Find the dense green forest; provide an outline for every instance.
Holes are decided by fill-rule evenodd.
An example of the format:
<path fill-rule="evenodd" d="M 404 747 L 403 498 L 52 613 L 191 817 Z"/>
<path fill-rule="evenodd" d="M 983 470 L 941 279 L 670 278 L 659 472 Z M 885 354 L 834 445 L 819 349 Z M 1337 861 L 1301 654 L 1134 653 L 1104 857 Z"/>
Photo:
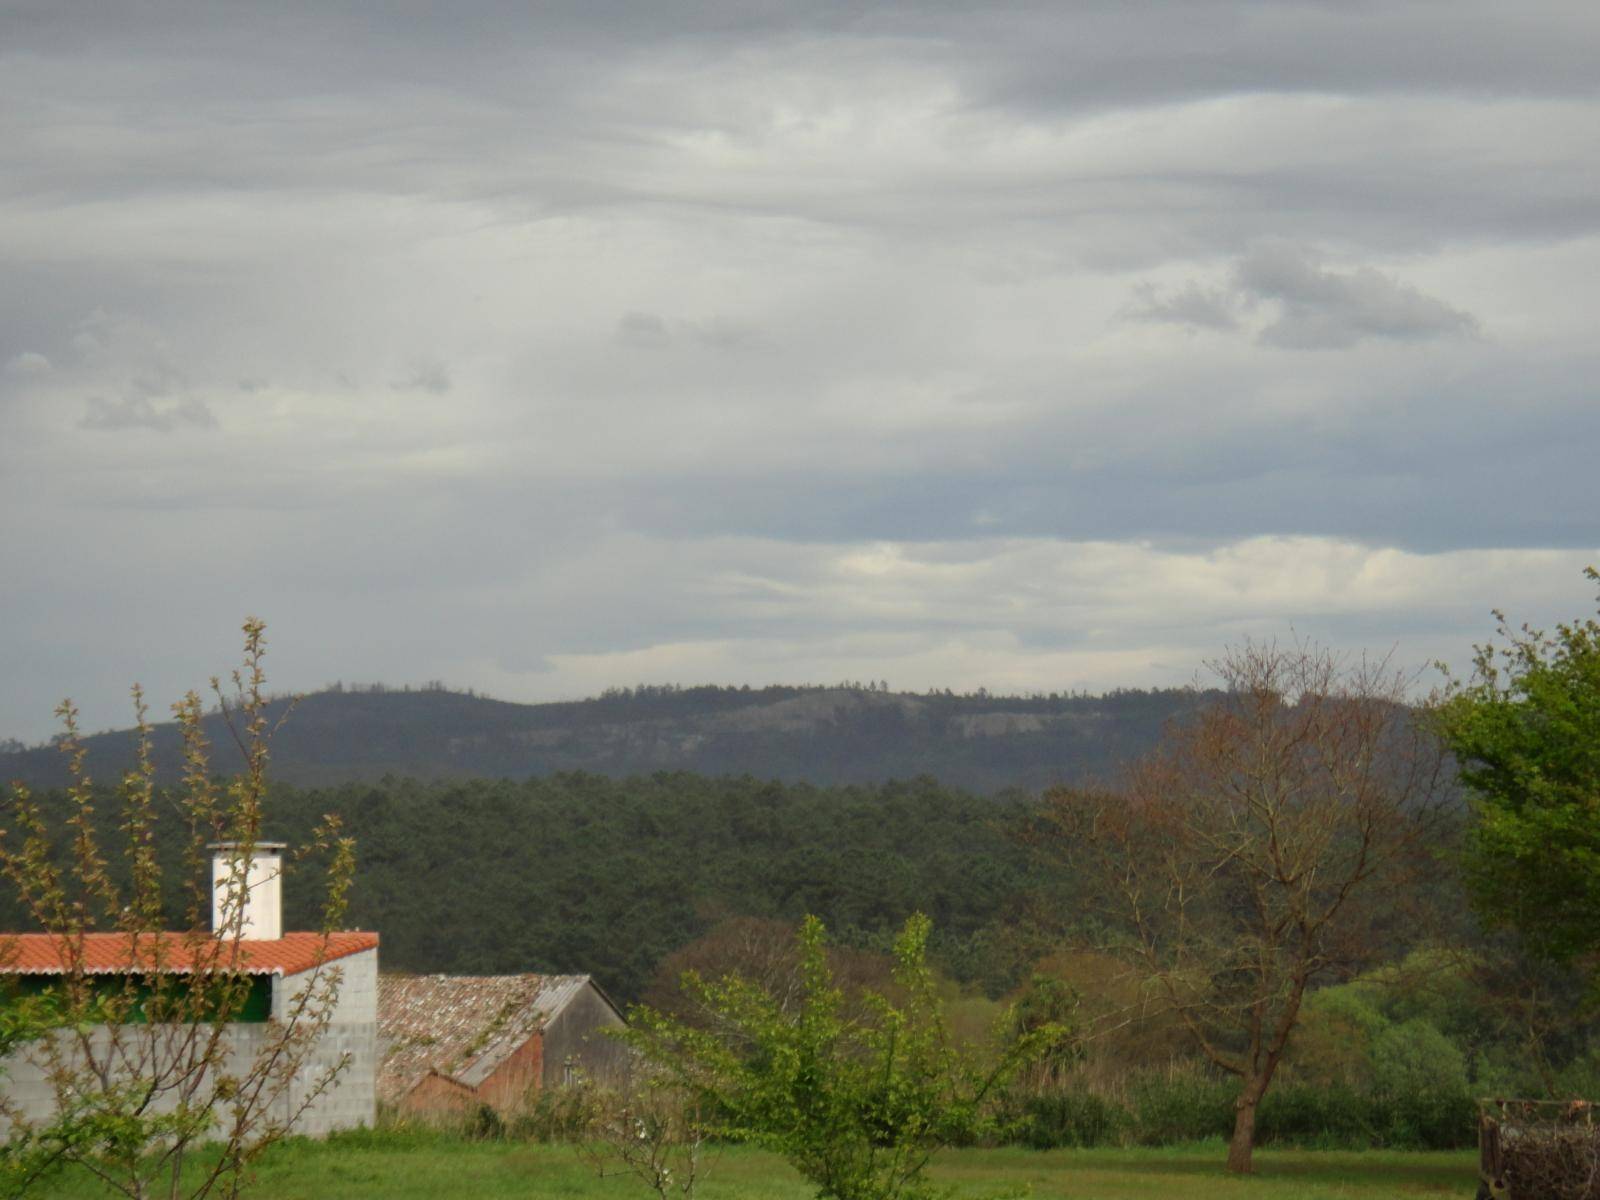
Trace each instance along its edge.
<path fill-rule="evenodd" d="M 385 969 L 469 973 L 540 971 L 592 973 L 622 1001 L 638 998 L 664 956 L 732 916 L 794 919 L 815 912 L 845 941 L 865 947 L 884 947 L 907 916 L 921 909 L 937 922 L 939 959 L 953 975 L 999 992 L 1019 978 L 1027 951 L 1013 947 L 1021 905 L 1036 882 L 1027 851 L 1008 834 L 1026 809 L 1021 796 L 984 798 L 923 779 L 873 786 L 840 788 L 671 773 L 620 780 L 575 773 L 521 781 L 424 782 L 394 778 L 327 789 L 275 788 L 271 799 L 268 834 L 302 844 L 323 813 L 338 813 L 357 844 L 358 865 L 348 924 L 380 931 Z M 322 898 L 290 877 L 285 891 L 288 927 L 309 927 Z M 20 928 L 21 914 L 0 914 L 0 928 Z M 116 811 L 109 796 L 101 812 Z"/>
<path fill-rule="evenodd" d="M 598 698 L 568 703 L 514 704 L 428 685 L 418 689 L 337 686 L 303 697 L 273 742 L 273 777 L 307 787 L 376 781 L 391 773 L 426 779 L 513 778 L 580 770 L 620 778 L 666 770 L 835 784 L 870 783 L 928 775 L 954 786 L 987 793 L 1014 787 L 1038 788 L 1099 775 L 1153 747 L 1164 724 L 1207 698 L 1189 690 L 1119 691 L 1100 696 L 1056 693 L 1030 696 L 890 692 L 886 684 L 849 683 L 834 687 L 646 687 L 610 690 Z M 0 779 L 19 779 L 41 788 L 65 783 L 62 757 L 49 746 L 26 748 L 13 744 L 0 750 Z M 134 755 L 134 734 L 125 730 L 85 738 L 89 771 L 98 779 L 115 780 Z M 170 781 L 179 761 L 175 726 L 155 730 L 156 759 Z M 221 719 L 207 719 L 208 734 L 219 747 L 231 744 Z M 273 705 L 273 719 L 283 715 L 284 700 Z"/>
<path fill-rule="evenodd" d="M 663 772 L 619 780 L 584 772 L 521 780 L 422 781 L 397 777 L 318 790 L 279 784 L 271 790 L 267 835 L 304 845 L 324 813 L 337 814 L 357 845 L 357 871 L 346 924 L 381 931 L 383 966 L 400 971 L 471 973 L 534 971 L 590 973 L 624 1003 L 642 996 L 669 955 L 732 919 L 753 917 L 793 923 L 809 913 L 822 918 L 836 941 L 861 950 L 885 950 L 908 915 L 921 911 L 934 921 L 933 959 L 948 978 L 974 992 L 997 998 L 1021 984 L 1039 960 L 1083 929 L 1072 878 L 1032 853 L 1026 835 L 1039 810 L 1036 796 L 1019 790 L 986 797 L 923 777 L 881 784 L 836 786 Z M 1419 938 L 1436 936 L 1460 901 L 1453 885 L 1441 880 L 1426 923 L 1389 930 L 1394 956 L 1404 955 Z M 322 900 L 312 871 L 285 886 L 286 927 L 312 928 Z M 0 893 L 0 928 L 22 928 L 26 923 L 9 888 Z M 108 792 L 98 809 L 110 822 L 119 803 Z M 48 792 L 40 798 L 64 814 L 65 796 Z"/>

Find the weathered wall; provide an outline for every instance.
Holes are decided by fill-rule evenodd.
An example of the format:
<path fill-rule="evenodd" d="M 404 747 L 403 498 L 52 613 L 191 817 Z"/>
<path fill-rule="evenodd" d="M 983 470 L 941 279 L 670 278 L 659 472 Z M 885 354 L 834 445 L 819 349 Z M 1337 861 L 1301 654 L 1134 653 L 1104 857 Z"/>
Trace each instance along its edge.
<path fill-rule="evenodd" d="M 625 1023 L 597 989 L 591 985 L 583 988 L 544 1028 L 543 1087 L 558 1087 L 571 1080 L 571 1071 L 578 1071 L 586 1078 L 605 1085 L 618 1085 L 626 1079 L 631 1055 L 625 1045 L 604 1034 L 602 1030 L 623 1028 Z"/>
<path fill-rule="evenodd" d="M 543 1058 L 543 1035 L 536 1031 L 502 1063 L 478 1088 L 478 1094 L 482 1101 L 503 1112 L 517 1111 L 524 1107 L 541 1083 Z"/>
<path fill-rule="evenodd" d="M 295 1084 L 277 1102 L 277 1116 L 286 1118 L 298 1105 L 312 1081 L 346 1053 L 351 1059 L 333 1087 L 315 1100 L 294 1127 L 296 1132 L 316 1136 L 338 1129 L 373 1124 L 375 1116 L 377 951 L 373 949 L 342 958 L 325 968 L 341 971 L 341 991 L 330 1026 L 304 1062 Z M 24 1050 L 4 1061 L 0 1089 L 30 1120 L 48 1120 L 55 1112 L 55 1094 L 37 1053 Z M 229 1025 L 230 1072 L 242 1072 L 272 1037 L 272 1026 L 263 1023 Z M 275 986 L 274 1012 L 281 1014 L 306 982 L 303 977 L 290 977 Z M 155 1038 L 159 1053 L 162 1038 L 171 1038 L 174 1033 L 159 1026 L 128 1026 L 123 1033 L 130 1046 L 136 1038 Z M 104 1029 L 91 1032 L 95 1048 L 103 1052 L 110 1035 Z"/>
<path fill-rule="evenodd" d="M 473 1090 L 444 1076 L 430 1073 L 399 1101 L 399 1110 L 408 1116 L 434 1119 L 456 1119 L 476 1109 L 480 1099 Z"/>

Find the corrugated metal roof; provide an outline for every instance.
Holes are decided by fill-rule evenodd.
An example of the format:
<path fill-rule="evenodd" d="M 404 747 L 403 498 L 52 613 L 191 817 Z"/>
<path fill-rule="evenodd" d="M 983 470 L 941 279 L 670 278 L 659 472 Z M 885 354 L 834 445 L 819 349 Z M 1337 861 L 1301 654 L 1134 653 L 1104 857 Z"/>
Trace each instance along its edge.
<path fill-rule="evenodd" d="M 505 1060 L 592 981 L 589 976 L 524 974 L 507 976 L 383 975 L 379 976 L 378 1027 L 381 1060 L 378 1082 L 379 1099 L 395 1103 L 432 1071 L 474 1088 L 488 1078 Z"/>
<path fill-rule="evenodd" d="M 217 940 L 207 933 L 159 932 L 134 935 L 123 933 L 88 933 L 76 938 L 38 933 L 0 935 L 0 974 L 61 975 L 80 967 L 86 974 L 186 973 L 196 969 L 238 969 L 249 974 L 299 974 L 325 962 L 377 947 L 380 936 L 375 932 L 291 932 L 278 939 Z"/>

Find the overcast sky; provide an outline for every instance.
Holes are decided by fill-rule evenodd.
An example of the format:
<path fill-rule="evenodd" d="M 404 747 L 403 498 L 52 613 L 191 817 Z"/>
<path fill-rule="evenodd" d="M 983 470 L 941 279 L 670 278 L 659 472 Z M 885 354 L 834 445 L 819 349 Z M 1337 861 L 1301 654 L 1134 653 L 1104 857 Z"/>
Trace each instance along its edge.
<path fill-rule="evenodd" d="M 46 737 L 55 701 L 73 695 L 93 729 L 127 724 L 126 685 L 139 679 L 163 705 L 233 662 L 245 614 L 268 620 L 274 686 L 435 679 L 513 699 L 571 698 L 642 681 L 758 683 L 885 679 L 895 688 L 1087 689 L 1182 684 L 1229 641 L 1300 633 L 1343 648 L 1459 662 L 1493 631 L 1492 606 L 1540 623 L 1594 611 L 1583 565 L 1600 561 L 1600 6 L 1585 0 L 962 3 L 699 2 L 83 4 L 0 0 L 0 736 Z"/>

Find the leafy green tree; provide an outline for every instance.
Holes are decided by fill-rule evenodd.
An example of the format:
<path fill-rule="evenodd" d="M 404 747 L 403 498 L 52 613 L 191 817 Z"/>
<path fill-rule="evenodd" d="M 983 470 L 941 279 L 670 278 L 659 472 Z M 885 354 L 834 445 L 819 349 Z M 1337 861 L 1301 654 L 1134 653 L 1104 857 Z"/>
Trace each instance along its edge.
<path fill-rule="evenodd" d="M 1381 1091 L 1393 1095 L 1446 1091 L 1465 1092 L 1468 1085 L 1467 1065 L 1462 1051 L 1430 1022 L 1421 1017 L 1383 1028 L 1373 1040 L 1371 1053 L 1375 1086 Z"/>
<path fill-rule="evenodd" d="M 61 1024 L 60 1009 L 53 994 L 47 991 L 34 994 L 9 994 L 0 996 L 0 1063 L 25 1046 L 34 1043 Z M 0 957 L 0 964 L 6 960 Z"/>
<path fill-rule="evenodd" d="M 1060 1033 L 1027 1066 L 1027 1078 L 1022 1082 L 1033 1092 L 1060 1085 L 1067 1073 L 1083 1059 L 1082 1042 L 1070 1035 L 1078 1024 L 1079 994 L 1063 980 L 1047 974 L 1035 973 L 1012 1006 L 1008 1015 L 1006 1037 L 1018 1043 L 1046 1029 L 1055 1029 Z"/>
<path fill-rule="evenodd" d="M 1594 958 L 1600 947 L 1600 763 L 1600 619 L 1559 624 L 1552 635 L 1527 626 L 1511 630 L 1503 614 L 1496 612 L 1501 642 L 1478 646 L 1471 679 L 1451 682 L 1435 712 L 1438 728 L 1458 763 L 1461 779 L 1472 794 L 1477 819 L 1468 836 L 1467 877 L 1477 909 L 1490 921 L 1517 929 L 1533 952 L 1559 963 Z M 1600 573 L 1591 567 L 1584 573 L 1599 584 Z"/>
<path fill-rule="evenodd" d="M 833 979 L 822 922 L 808 916 L 799 931 L 800 989 L 796 1004 L 739 975 L 710 982 L 690 972 L 684 985 L 714 1018 L 710 1025 L 692 1025 L 647 1008 L 635 1009 L 625 1039 L 713 1115 L 716 1134 L 757 1143 L 782 1155 L 828 1200 L 912 1200 L 932 1194 L 924 1172 L 937 1149 L 970 1134 L 980 1124 L 982 1104 L 997 1084 L 1055 1043 L 1061 1032 L 1048 1024 L 1014 1039 L 985 1070 L 952 1044 L 925 954 L 931 923 L 919 914 L 909 919 L 895 943 L 894 994 L 867 991 L 852 999 Z"/>

